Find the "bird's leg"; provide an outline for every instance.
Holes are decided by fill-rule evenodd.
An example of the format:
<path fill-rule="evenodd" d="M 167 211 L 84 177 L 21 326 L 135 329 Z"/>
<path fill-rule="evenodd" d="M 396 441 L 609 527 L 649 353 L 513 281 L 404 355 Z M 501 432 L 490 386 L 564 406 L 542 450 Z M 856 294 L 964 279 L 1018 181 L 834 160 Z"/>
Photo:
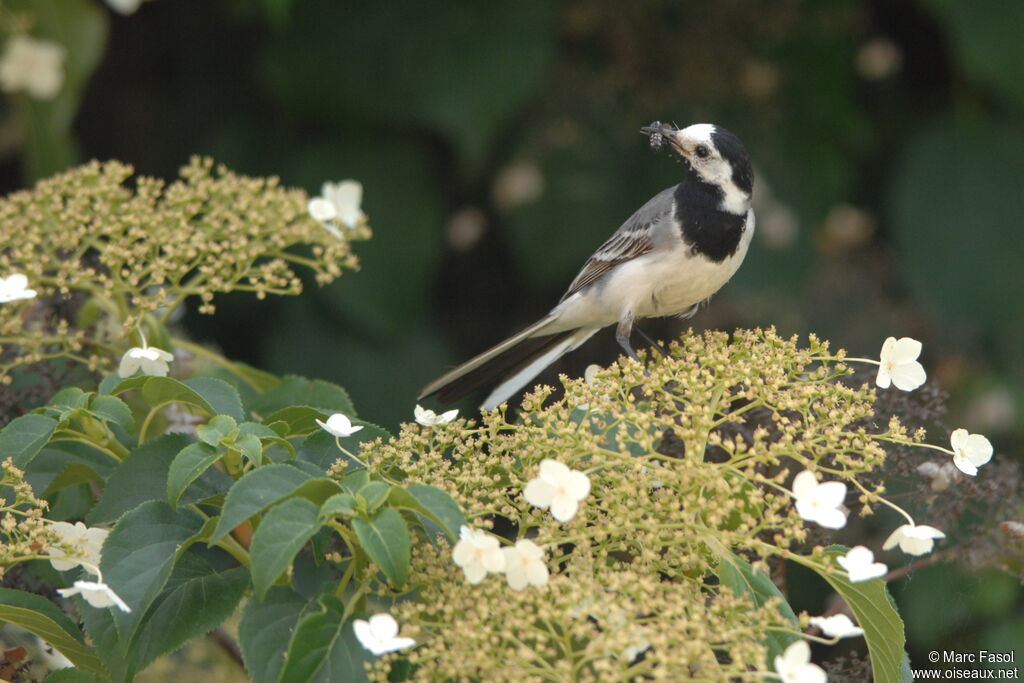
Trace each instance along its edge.
<path fill-rule="evenodd" d="M 633 326 L 634 319 L 632 313 L 623 317 L 619 322 L 616 329 L 616 340 L 629 357 L 640 363 L 640 359 L 630 344 L 630 336 Z"/>
<path fill-rule="evenodd" d="M 665 359 L 670 357 L 667 351 L 662 346 L 662 345 L 647 334 L 640 328 L 637 326 L 633 328 L 649 345 L 657 350 Z"/>

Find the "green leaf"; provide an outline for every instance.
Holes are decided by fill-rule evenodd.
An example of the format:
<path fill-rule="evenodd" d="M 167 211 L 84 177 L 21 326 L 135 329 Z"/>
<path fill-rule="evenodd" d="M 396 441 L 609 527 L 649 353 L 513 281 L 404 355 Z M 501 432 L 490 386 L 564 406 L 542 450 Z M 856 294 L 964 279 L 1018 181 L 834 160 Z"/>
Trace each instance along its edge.
<path fill-rule="evenodd" d="M 407 524 L 399 512 L 389 507 L 383 509 L 371 519 L 354 518 L 352 523 L 363 549 L 397 588 L 405 584 L 409 569 L 411 541 Z"/>
<path fill-rule="evenodd" d="M 93 397 L 89 405 L 89 411 L 98 418 L 118 425 L 127 433 L 131 434 L 135 432 L 135 423 L 131 410 L 125 402 L 114 396 L 99 395 Z"/>
<path fill-rule="evenodd" d="M 12 420 L 0 431 L 0 453 L 4 459 L 13 458 L 14 465 L 19 468 L 24 468 L 49 441 L 58 425 L 57 421 L 50 417 L 30 413 L 18 417 Z"/>
<path fill-rule="evenodd" d="M 779 611 L 794 627 L 798 629 L 798 619 L 786 599 L 768 576 L 753 567 L 743 558 L 717 544 L 711 547 L 719 558 L 718 575 L 721 584 L 729 587 L 736 595 L 749 597 L 754 606 L 761 607 L 769 598 L 777 598 L 781 600 Z M 788 646 L 801 638 L 794 634 L 770 631 L 765 634 L 765 640 L 767 647 L 767 660 L 770 666 L 776 656 L 781 655 Z"/>
<path fill-rule="evenodd" d="M 391 485 L 385 482 L 379 481 L 371 481 L 357 491 L 357 496 L 361 496 L 365 502 L 367 511 L 373 513 L 387 500 Z"/>
<path fill-rule="evenodd" d="M 134 611 L 126 614 L 118 611 L 119 625 L 134 625 L 153 600 L 162 590 L 171 572 L 176 555 L 185 543 L 203 528 L 203 519 L 190 510 L 174 510 L 162 501 L 149 501 L 124 514 L 111 531 L 103 545 L 101 566 L 106 581 Z"/>
<path fill-rule="evenodd" d="M 275 683 L 285 663 L 285 652 L 300 615 L 307 604 L 307 600 L 286 586 L 273 586 L 262 600 L 254 597 L 248 601 L 242 612 L 238 630 L 240 647 L 246 668 L 254 683 Z"/>
<path fill-rule="evenodd" d="M 798 558 L 791 559 L 817 572 L 846 602 L 855 616 L 857 624 L 864 629 L 874 677 L 875 683 L 900 683 L 904 680 L 905 642 L 904 625 L 888 592 L 885 581 L 878 579 L 852 583 L 842 571 L 823 572 L 812 562 Z M 848 549 L 841 546 L 831 546 L 825 550 L 825 561 L 834 566 L 833 558 L 845 555 Z"/>
<path fill-rule="evenodd" d="M 354 495 L 370 481 L 369 474 L 366 470 L 357 470 L 345 476 L 340 483 L 343 489 Z"/>
<path fill-rule="evenodd" d="M 211 377 L 196 377 L 184 380 L 183 384 L 193 390 L 211 406 L 215 414 L 229 415 L 239 422 L 245 420 L 245 415 L 240 396 L 237 390 L 225 381 Z"/>
<path fill-rule="evenodd" d="M 355 497 L 349 492 L 333 495 L 324 502 L 320 510 L 320 517 L 324 520 L 340 515 L 346 517 L 351 517 L 354 513 L 356 501 Z"/>
<path fill-rule="evenodd" d="M 341 412 L 350 418 L 356 418 L 355 409 L 347 392 L 340 386 L 321 380 L 311 380 L 294 375 L 284 376 L 278 385 L 266 391 L 252 401 L 252 410 L 257 413 L 266 415 L 285 408 L 296 406 L 305 406 L 312 407 L 328 415 Z"/>
<path fill-rule="evenodd" d="M 110 679 L 108 677 L 93 673 L 77 668 L 56 669 L 43 679 L 43 683 L 109 683 Z"/>
<path fill-rule="evenodd" d="M 197 442 L 190 444 L 176 454 L 167 471 L 166 490 L 167 499 L 172 507 L 177 507 L 181 496 L 190 485 L 223 456 L 223 452 L 206 443 Z"/>
<path fill-rule="evenodd" d="M 99 674 L 106 674 L 106 670 L 99 658 L 87 645 L 78 627 L 59 609 L 51 602 L 40 596 L 22 591 L 5 588 L 0 588 L 0 620 L 14 624 L 34 634 L 55 647 L 78 667 Z"/>
<path fill-rule="evenodd" d="M 280 464 L 261 467 L 250 471 L 235 483 L 228 492 L 221 515 L 210 541 L 211 545 L 216 543 L 241 523 L 278 501 L 289 496 L 301 485 L 312 478 L 309 474 L 289 465 Z"/>
<path fill-rule="evenodd" d="M 330 681 L 367 681 L 365 662 L 370 660 L 369 654 L 356 639 L 351 622 L 343 623 L 344 607 L 335 596 L 324 596 L 321 600 L 322 611 L 303 614 L 296 625 L 289 644 L 284 668 L 279 679 L 281 683 L 297 683 L 311 680 Z"/>
<path fill-rule="evenodd" d="M 218 571 L 205 559 L 190 552 L 183 554 L 175 567 L 165 589 L 152 604 L 133 642 L 131 656 L 137 668 L 141 670 L 156 658 L 177 649 L 189 640 L 206 634 L 231 615 L 242 598 L 249 583 L 249 571 L 243 566 Z"/>
<path fill-rule="evenodd" d="M 99 501 L 89 513 L 86 520 L 90 525 L 113 522 L 125 512 L 147 501 L 166 500 L 168 468 L 178 452 L 189 444 L 188 436 L 180 434 L 168 434 L 149 441 L 131 452 L 111 474 Z"/>
<path fill-rule="evenodd" d="M 392 507 L 408 509 L 425 517 L 438 526 L 453 541 L 458 540 L 460 527 L 466 523 L 464 514 L 455 501 L 444 491 L 436 487 L 427 485 L 414 484 L 403 488 L 393 486 L 389 494 Z"/>
<path fill-rule="evenodd" d="M 225 415 L 216 415 L 206 424 L 196 426 L 196 436 L 204 443 L 214 447 L 220 446 L 223 439 L 229 435 L 237 429 L 237 423 L 231 416 Z"/>
<path fill-rule="evenodd" d="M 48 497 L 54 493 L 69 487 L 84 483 L 88 483 L 95 482 L 102 483 L 102 479 L 98 473 L 91 467 L 82 463 L 74 462 L 69 462 L 59 475 L 52 480 L 43 492 L 43 497 Z"/>
<path fill-rule="evenodd" d="M 130 390 L 139 389 L 144 401 L 153 408 L 175 402 L 189 405 L 211 416 L 218 413 L 210 403 L 194 390 L 176 379 L 167 377 L 139 376 L 123 379 L 110 389 L 111 395 L 120 394 Z"/>
<path fill-rule="evenodd" d="M 279 422 L 283 422 L 288 425 L 287 435 L 291 436 L 310 433 L 321 428 L 316 424 L 316 419 L 326 420 L 327 414 L 321 410 L 307 406 L 302 405 L 283 408 L 268 415 L 263 419 L 263 424 L 268 425 Z"/>
<path fill-rule="evenodd" d="M 319 507 L 302 498 L 291 498 L 271 508 L 263 517 L 253 537 L 250 552 L 252 563 L 252 578 L 257 597 L 263 598 L 269 588 L 291 564 L 295 556 L 299 551 L 320 527 L 317 517 Z"/>

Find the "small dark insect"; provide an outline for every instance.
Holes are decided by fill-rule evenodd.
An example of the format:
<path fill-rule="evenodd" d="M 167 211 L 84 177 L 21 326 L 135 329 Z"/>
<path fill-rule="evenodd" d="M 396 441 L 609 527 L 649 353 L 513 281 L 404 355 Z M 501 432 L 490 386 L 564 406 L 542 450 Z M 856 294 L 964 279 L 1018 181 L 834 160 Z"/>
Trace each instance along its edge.
<path fill-rule="evenodd" d="M 659 151 L 663 144 L 663 135 L 659 132 L 652 132 L 650 135 L 650 148 L 655 151 Z M 649 127 L 649 129 L 661 129 L 661 121 L 654 121 Z"/>

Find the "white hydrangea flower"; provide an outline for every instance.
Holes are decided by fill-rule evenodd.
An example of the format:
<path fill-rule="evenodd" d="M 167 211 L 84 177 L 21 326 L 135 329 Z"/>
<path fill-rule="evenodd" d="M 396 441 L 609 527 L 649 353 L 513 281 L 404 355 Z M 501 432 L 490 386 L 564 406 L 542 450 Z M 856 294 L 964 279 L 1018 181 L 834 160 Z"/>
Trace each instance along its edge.
<path fill-rule="evenodd" d="M 406 637 L 398 637 L 399 627 L 398 623 L 390 614 L 382 613 L 372 616 L 367 620 L 357 619 L 353 620 L 353 629 L 357 638 L 364 648 L 377 656 L 414 646 L 416 643 L 414 639 Z"/>
<path fill-rule="evenodd" d="M 856 583 L 884 576 L 888 571 L 887 565 L 879 562 L 875 562 L 873 552 L 865 546 L 859 545 L 850 549 L 845 556 L 837 557 L 837 561 L 848 573 L 850 582 Z"/>
<path fill-rule="evenodd" d="M 796 511 L 805 520 L 815 522 L 824 527 L 836 530 L 845 526 L 847 519 L 847 512 L 843 505 L 846 495 L 846 485 L 841 482 L 831 482 L 819 483 L 812 471 L 805 470 L 794 478 L 792 491 L 795 499 Z"/>
<path fill-rule="evenodd" d="M 337 218 L 342 224 L 349 228 L 354 228 L 364 217 L 361 206 L 363 187 L 360 182 L 353 180 L 345 180 L 335 183 L 325 182 L 322 187 L 322 196 L 334 205 Z"/>
<path fill-rule="evenodd" d="M 35 298 L 37 295 L 37 291 L 28 288 L 28 278 L 23 274 L 19 273 L 15 273 L 5 278 L 0 278 L 0 303 L 5 303 L 18 300 Z"/>
<path fill-rule="evenodd" d="M 548 584 L 549 572 L 544 560 L 544 550 L 530 540 L 520 539 L 513 547 L 506 547 L 502 549 L 505 557 L 505 574 L 509 587 L 516 591 L 520 591 L 529 585 L 542 586 Z"/>
<path fill-rule="evenodd" d="M 127 378 L 141 370 L 143 375 L 166 376 L 169 372 L 169 362 L 173 361 L 174 357 L 172 353 L 158 348 L 145 346 L 130 348 L 122 358 L 117 373 L 120 377 Z"/>
<path fill-rule="evenodd" d="M 67 571 L 81 564 L 90 572 L 95 573 L 100 563 L 100 555 L 103 544 L 109 534 L 108 530 L 100 528 L 90 528 L 80 521 L 73 524 L 61 521 L 52 523 L 49 527 L 60 536 L 65 543 L 72 546 L 78 551 L 73 555 L 69 556 L 60 547 L 49 547 L 47 550 L 52 566 L 59 571 Z"/>
<path fill-rule="evenodd" d="M 472 585 L 478 584 L 484 579 L 488 572 L 495 573 L 504 572 L 506 565 L 506 557 L 500 547 L 498 539 L 482 530 L 474 530 L 464 524 L 460 529 L 460 538 L 453 550 L 453 559 L 456 565 L 463 569 L 467 581 Z"/>
<path fill-rule="evenodd" d="M 920 464 L 917 468 L 918 473 L 930 481 L 932 491 L 940 492 L 946 489 L 955 482 L 960 475 L 957 467 L 951 462 L 947 462 L 939 463 L 930 461 Z"/>
<path fill-rule="evenodd" d="M 806 640 L 800 640 L 791 644 L 782 655 L 776 656 L 774 662 L 776 671 L 784 683 L 827 683 L 827 675 L 824 670 L 810 661 L 810 648 Z"/>
<path fill-rule="evenodd" d="M 418 405 L 414 406 L 414 417 L 416 422 L 422 426 L 427 427 L 432 427 L 449 423 L 458 416 L 458 409 L 454 409 L 444 412 L 439 415 L 431 410 L 425 409 Z"/>
<path fill-rule="evenodd" d="M 33 38 L 23 34 L 17 34 L 9 38 L 0 59 L 0 89 L 9 94 L 23 90 L 36 99 L 48 100 L 56 96 L 63 85 L 65 75 L 63 67 L 66 55 L 64 47 L 52 41 Z"/>
<path fill-rule="evenodd" d="M 316 423 L 323 429 L 335 437 L 346 438 L 363 429 L 363 426 L 354 426 L 346 415 L 339 413 L 335 413 L 330 416 L 326 422 L 316 419 Z"/>
<path fill-rule="evenodd" d="M 324 223 L 337 219 L 337 211 L 333 203 L 328 200 L 321 197 L 317 197 L 311 199 L 308 203 L 307 208 L 311 217 L 319 222 Z"/>
<path fill-rule="evenodd" d="M 832 615 L 834 616 L 822 617 L 811 617 L 810 624 L 817 627 L 827 636 L 833 638 L 843 638 L 860 636 L 864 634 L 863 629 L 855 625 L 847 615 L 843 614 Z"/>
<path fill-rule="evenodd" d="M 544 509 L 550 508 L 553 517 L 560 522 L 567 522 L 576 514 L 580 502 L 588 496 L 590 489 L 590 479 L 582 472 L 569 469 L 566 465 L 551 459 L 546 459 L 540 463 L 539 476 L 528 483 L 523 492 L 525 498 L 531 505 Z"/>
<path fill-rule="evenodd" d="M 911 391 L 923 385 L 927 377 L 923 366 L 917 361 L 922 349 L 922 343 L 912 338 L 906 337 L 897 340 L 893 337 L 888 337 L 883 344 L 880 355 L 880 364 L 876 379 L 877 386 L 884 389 L 893 384 L 899 389 L 906 391 Z"/>
<path fill-rule="evenodd" d="M 987 438 L 980 434 L 971 434 L 965 429 L 960 428 L 953 431 L 951 435 L 951 446 L 954 453 L 953 464 L 961 471 L 970 476 L 977 476 L 978 468 L 991 460 L 993 453 L 993 446 Z"/>
<path fill-rule="evenodd" d="M 75 581 L 71 588 L 58 589 L 58 593 L 65 597 L 69 597 L 80 594 L 92 607 L 101 608 L 115 606 L 125 612 L 131 612 L 130 608 L 109 586 L 102 582 L 80 581 Z"/>
<path fill-rule="evenodd" d="M 923 555 L 932 551 L 935 539 L 945 538 L 945 534 L 936 528 L 926 525 L 904 524 L 893 531 L 883 544 L 883 550 L 888 550 L 898 545 L 903 552 L 913 555 Z"/>

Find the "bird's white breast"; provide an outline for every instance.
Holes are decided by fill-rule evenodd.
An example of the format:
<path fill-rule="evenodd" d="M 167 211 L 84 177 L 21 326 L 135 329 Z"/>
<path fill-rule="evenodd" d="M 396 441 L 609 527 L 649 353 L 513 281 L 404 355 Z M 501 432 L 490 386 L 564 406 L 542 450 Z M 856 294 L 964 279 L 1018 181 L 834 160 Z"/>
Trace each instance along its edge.
<path fill-rule="evenodd" d="M 612 324 L 627 317 L 640 318 L 680 315 L 714 294 L 732 277 L 745 258 L 755 227 L 754 211 L 749 211 L 742 236 L 735 252 L 721 262 L 715 262 L 701 254 L 694 254 L 675 228 L 669 242 L 663 243 L 650 252 L 616 267 L 599 282 L 564 301 L 554 310 L 558 322 L 545 332 L 578 327 L 599 327 Z"/>

